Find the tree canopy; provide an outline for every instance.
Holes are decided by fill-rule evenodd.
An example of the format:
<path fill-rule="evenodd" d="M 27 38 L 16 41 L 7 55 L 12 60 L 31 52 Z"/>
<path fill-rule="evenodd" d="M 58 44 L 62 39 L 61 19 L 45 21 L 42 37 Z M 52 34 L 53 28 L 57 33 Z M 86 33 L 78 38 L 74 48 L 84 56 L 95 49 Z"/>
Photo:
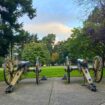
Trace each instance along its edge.
<path fill-rule="evenodd" d="M 47 46 L 48 49 L 51 55 L 55 41 L 55 34 L 48 34 L 48 35 L 42 38 L 42 42 L 44 42 Z"/>
<path fill-rule="evenodd" d="M 37 55 L 38 56 L 39 56 L 43 64 L 46 63 L 54 63 L 58 62 L 60 65 L 60 63 L 64 63 L 65 61 L 66 56 L 68 56 L 74 61 L 79 58 L 88 58 L 92 59 L 95 55 L 100 55 L 103 59 L 103 63 L 105 59 L 105 12 L 105 0 L 77 0 L 79 3 L 80 4 L 90 5 L 92 9 L 91 10 L 90 14 L 86 20 L 84 21 L 83 26 L 82 28 L 74 28 L 72 32 L 72 34 L 68 39 L 64 41 L 59 41 L 55 46 L 56 35 L 52 33 L 45 36 L 40 40 L 39 41 L 37 33 L 31 34 L 28 32 L 23 30 L 22 27 L 23 24 L 18 22 L 18 19 L 24 15 L 25 14 L 31 19 L 33 19 L 36 15 L 36 8 L 35 10 L 32 6 L 32 0 L 1 0 L 0 3 L 0 56 L 3 56 L 8 53 L 9 46 L 13 47 L 14 43 L 17 43 L 22 46 L 21 47 L 22 58 L 26 60 L 30 60 L 33 64 Z"/>
<path fill-rule="evenodd" d="M 30 43 L 25 44 L 22 54 L 22 56 L 23 60 L 27 60 L 33 63 L 34 64 L 37 57 L 39 57 L 40 60 L 42 64 L 48 64 L 50 60 L 50 54 L 45 44 L 43 43 L 30 42 Z"/>
<path fill-rule="evenodd" d="M 10 44 L 12 44 L 12 46 L 15 41 L 15 36 L 19 34 L 21 29 L 22 29 L 22 23 L 20 23 L 19 24 L 18 19 L 21 17 L 25 14 L 27 14 L 27 16 L 31 19 L 35 17 L 36 15 L 36 8 L 35 10 L 32 6 L 32 0 L 0 0 L 0 41 L 1 39 L 0 44 L 0 55 L 3 56 L 8 53 L 8 49 Z"/>

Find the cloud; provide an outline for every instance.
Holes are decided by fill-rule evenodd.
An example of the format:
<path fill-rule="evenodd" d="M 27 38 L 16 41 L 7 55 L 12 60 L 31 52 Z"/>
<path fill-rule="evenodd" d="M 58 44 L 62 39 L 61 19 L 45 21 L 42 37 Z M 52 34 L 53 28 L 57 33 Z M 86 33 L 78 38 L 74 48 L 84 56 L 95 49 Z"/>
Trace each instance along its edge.
<path fill-rule="evenodd" d="M 33 7 L 37 9 L 37 15 L 34 19 L 30 20 L 26 17 L 26 16 L 20 19 L 20 22 L 23 22 L 29 24 L 33 23 L 36 24 L 41 24 L 50 23 L 52 22 L 65 24 L 70 26 L 71 27 L 78 27 L 82 25 L 83 20 L 81 20 L 82 16 L 81 18 L 81 14 L 85 14 L 83 13 L 82 12 L 79 8 L 81 8 L 76 5 L 78 3 L 73 2 L 76 0 L 61 0 L 63 1 L 59 0 L 39 0 L 41 1 L 37 0 L 33 0 Z M 82 9 L 83 11 L 83 8 Z M 84 16 L 83 17 L 84 19 Z"/>
<path fill-rule="evenodd" d="M 52 22 L 54 23 L 50 23 L 36 24 L 25 24 L 24 27 L 25 30 L 30 32 L 33 33 L 37 33 L 39 37 L 41 37 L 42 39 L 42 37 L 47 35 L 51 33 L 56 34 L 56 39 L 59 40 L 66 40 L 69 36 L 70 38 L 70 36 L 72 32 L 72 28 L 69 27 L 63 24 L 59 23 L 56 23 Z"/>
<path fill-rule="evenodd" d="M 37 9 L 37 16 L 33 19 L 32 20 L 28 19 L 26 15 L 20 19 L 19 20 L 20 24 L 22 22 L 26 23 L 24 25 L 24 29 L 30 32 L 31 33 L 37 33 L 40 40 L 43 36 L 44 36 L 50 33 L 52 33 L 56 34 L 56 38 L 57 42 L 59 40 L 66 40 L 69 36 L 70 38 L 71 30 L 75 27 L 83 26 L 82 25 L 82 21 L 83 23 L 82 19 L 80 22 L 79 15 L 80 17 L 82 13 L 81 11 L 73 0 L 61 0 L 63 1 L 59 0 L 33 0 L 33 7 Z"/>

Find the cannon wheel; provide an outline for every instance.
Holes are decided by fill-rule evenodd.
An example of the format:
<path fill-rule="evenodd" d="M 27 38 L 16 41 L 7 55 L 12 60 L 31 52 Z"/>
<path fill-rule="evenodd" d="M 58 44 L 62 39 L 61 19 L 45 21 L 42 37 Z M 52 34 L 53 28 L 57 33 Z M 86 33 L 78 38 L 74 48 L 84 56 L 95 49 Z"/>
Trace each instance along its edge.
<path fill-rule="evenodd" d="M 103 77 L 103 72 L 102 59 L 100 56 L 95 56 L 93 62 L 94 76 L 94 81 L 98 83 L 101 82 L 101 81 Z"/>
<path fill-rule="evenodd" d="M 39 71 L 37 67 L 36 69 L 36 83 L 38 86 L 39 82 Z"/>
<path fill-rule="evenodd" d="M 10 84 L 13 78 L 13 62 L 11 61 L 7 61 L 4 65 L 4 79 L 7 85 L 11 85 Z"/>

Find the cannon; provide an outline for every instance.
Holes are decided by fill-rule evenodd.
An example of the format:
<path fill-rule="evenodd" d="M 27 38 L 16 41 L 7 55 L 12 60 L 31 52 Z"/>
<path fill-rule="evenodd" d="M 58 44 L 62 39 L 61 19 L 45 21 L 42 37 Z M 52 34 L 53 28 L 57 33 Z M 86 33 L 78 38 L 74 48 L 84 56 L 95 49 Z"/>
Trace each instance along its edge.
<path fill-rule="evenodd" d="M 87 61 L 86 59 L 78 59 L 78 67 L 73 67 L 70 65 L 70 61 L 68 57 L 66 57 L 66 65 L 65 70 L 67 73 L 67 82 L 70 83 L 70 74 L 73 70 L 77 69 L 81 71 L 83 74 L 85 80 L 84 81 L 86 80 L 88 84 L 88 88 L 92 91 L 96 91 L 97 90 L 95 85 L 90 75 Z"/>
<path fill-rule="evenodd" d="M 34 67 L 32 68 L 28 67 L 30 66 L 30 62 L 28 61 L 20 61 L 16 60 L 18 61 L 14 60 L 9 59 L 11 58 L 6 58 L 4 65 L 3 63 L 4 71 L 4 79 L 6 83 L 8 86 L 5 91 L 6 93 L 10 93 L 13 92 L 15 85 L 20 81 L 21 77 L 24 73 L 30 72 L 34 72 L 36 75 L 36 83 L 38 86 L 39 82 L 39 74 L 41 71 L 40 66 L 39 59 L 37 56 L 36 62 Z"/>

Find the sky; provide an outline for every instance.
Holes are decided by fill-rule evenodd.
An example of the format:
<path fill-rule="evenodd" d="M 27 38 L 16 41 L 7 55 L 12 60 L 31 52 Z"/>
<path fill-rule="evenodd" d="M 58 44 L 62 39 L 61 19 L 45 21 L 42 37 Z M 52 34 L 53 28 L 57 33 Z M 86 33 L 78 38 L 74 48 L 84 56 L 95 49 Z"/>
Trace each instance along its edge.
<path fill-rule="evenodd" d="M 83 22 L 86 18 L 86 14 L 83 6 L 82 9 L 75 0 L 33 0 L 33 7 L 37 9 L 37 15 L 34 19 L 30 20 L 26 15 L 20 19 L 19 20 L 19 21 L 24 23 L 23 26 L 23 28 L 31 33 L 37 33 L 39 38 L 40 39 L 45 36 L 52 33 L 56 35 L 56 40 L 58 41 L 62 40 L 66 40 L 72 33 L 72 29 L 75 27 L 82 27 L 83 23 Z"/>

